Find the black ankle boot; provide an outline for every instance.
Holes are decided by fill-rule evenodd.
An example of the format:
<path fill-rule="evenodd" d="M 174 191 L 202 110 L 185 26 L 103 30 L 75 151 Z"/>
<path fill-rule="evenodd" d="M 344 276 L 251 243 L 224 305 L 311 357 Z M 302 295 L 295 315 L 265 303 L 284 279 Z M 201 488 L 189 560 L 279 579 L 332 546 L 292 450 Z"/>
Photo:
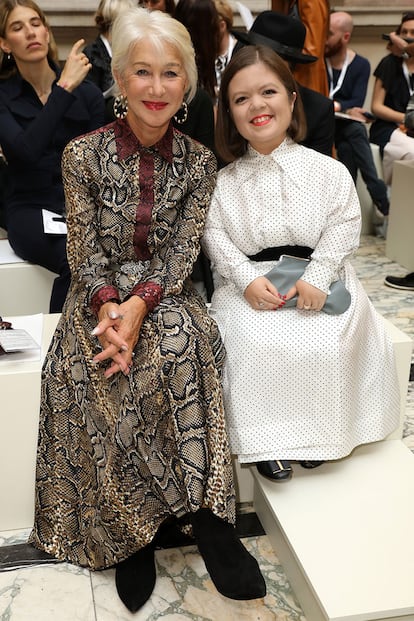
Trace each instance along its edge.
<path fill-rule="evenodd" d="M 264 597 L 266 593 L 266 585 L 256 560 L 246 549 L 239 539 L 235 529 L 232 525 L 214 515 L 210 509 L 202 508 L 192 515 L 193 532 L 201 555 L 211 578 L 218 591 L 226 597 L 237 600 L 250 600 Z"/>
<path fill-rule="evenodd" d="M 135 612 L 145 604 L 152 594 L 156 580 L 156 574 L 154 554 L 154 545 L 151 543 L 120 563 L 116 566 L 115 581 L 118 594 L 123 603 L 131 612 Z"/>

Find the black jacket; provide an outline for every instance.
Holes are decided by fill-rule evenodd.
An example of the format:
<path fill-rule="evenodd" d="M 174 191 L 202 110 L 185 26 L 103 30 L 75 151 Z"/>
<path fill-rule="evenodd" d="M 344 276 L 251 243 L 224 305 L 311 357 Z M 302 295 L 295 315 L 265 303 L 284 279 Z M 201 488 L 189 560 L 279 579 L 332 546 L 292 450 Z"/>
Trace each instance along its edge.
<path fill-rule="evenodd" d="M 305 139 L 302 144 L 315 150 L 327 155 L 332 155 L 335 135 L 335 121 L 333 104 L 332 100 L 320 93 L 299 85 L 299 90 L 302 100 L 306 118 L 307 126 L 307 134 Z"/>

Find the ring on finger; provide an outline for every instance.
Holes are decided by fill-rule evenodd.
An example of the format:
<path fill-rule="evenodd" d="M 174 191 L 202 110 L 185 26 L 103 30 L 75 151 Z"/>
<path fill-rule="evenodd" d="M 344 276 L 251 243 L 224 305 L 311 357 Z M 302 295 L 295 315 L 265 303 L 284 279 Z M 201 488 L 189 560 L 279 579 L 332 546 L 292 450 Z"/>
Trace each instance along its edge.
<path fill-rule="evenodd" d="M 264 306 L 264 302 L 259 302 L 258 305 L 259 307 L 263 307 Z"/>

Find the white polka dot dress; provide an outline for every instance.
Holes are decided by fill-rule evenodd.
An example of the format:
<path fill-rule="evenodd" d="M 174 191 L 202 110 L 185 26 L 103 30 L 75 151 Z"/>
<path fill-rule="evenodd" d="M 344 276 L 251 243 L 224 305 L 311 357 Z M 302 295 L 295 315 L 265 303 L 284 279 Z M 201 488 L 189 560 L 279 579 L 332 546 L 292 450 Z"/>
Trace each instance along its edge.
<path fill-rule="evenodd" d="M 241 463 L 275 459 L 300 460 L 331 460 L 346 456 L 358 445 L 382 439 L 398 426 L 400 399 L 392 347 L 382 323 L 357 278 L 349 259 L 359 244 L 360 208 L 353 182 L 346 168 L 338 161 L 287 140 L 270 155 L 262 155 L 250 148 L 244 157 L 220 171 L 217 185 L 207 219 L 203 245 L 212 262 L 216 285 L 210 311 L 220 327 L 226 350 L 226 359 L 223 382 L 226 414 L 232 452 L 237 454 Z M 254 262 L 246 258 L 268 248 L 287 245 L 307 246 L 315 249 L 303 279 L 326 292 L 339 275 L 352 295 L 351 307 L 342 315 L 334 316 L 321 312 L 290 309 L 259 311 L 250 307 L 243 295 L 246 286 L 258 276 L 264 275 L 276 261 Z"/>

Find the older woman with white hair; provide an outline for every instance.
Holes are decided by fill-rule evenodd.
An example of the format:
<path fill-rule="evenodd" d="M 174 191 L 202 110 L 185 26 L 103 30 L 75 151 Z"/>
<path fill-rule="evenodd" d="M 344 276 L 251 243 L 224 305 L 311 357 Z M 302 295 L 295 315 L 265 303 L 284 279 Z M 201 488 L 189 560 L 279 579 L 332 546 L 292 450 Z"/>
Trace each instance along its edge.
<path fill-rule="evenodd" d="M 173 128 L 171 120 L 195 93 L 197 79 L 193 48 L 187 30 L 168 14 L 137 8 L 120 13 L 112 28 L 113 72 L 120 91 L 116 103 L 117 121 L 71 142 L 63 154 L 63 172 L 67 202 L 68 252 L 72 282 L 65 307 L 46 358 L 43 374 L 37 472 L 35 525 L 29 541 L 56 557 L 95 570 L 116 565 L 116 586 L 123 603 L 134 612 L 150 598 L 156 579 L 154 549 L 161 531 L 173 524 L 193 534 L 214 584 L 223 595 L 237 600 L 263 597 L 266 588 L 257 563 L 240 542 L 234 529 L 235 503 L 230 454 L 225 428 L 220 381 L 223 351 L 218 329 L 188 278 L 198 253 L 206 214 L 216 179 L 216 163 L 211 151 Z"/>

